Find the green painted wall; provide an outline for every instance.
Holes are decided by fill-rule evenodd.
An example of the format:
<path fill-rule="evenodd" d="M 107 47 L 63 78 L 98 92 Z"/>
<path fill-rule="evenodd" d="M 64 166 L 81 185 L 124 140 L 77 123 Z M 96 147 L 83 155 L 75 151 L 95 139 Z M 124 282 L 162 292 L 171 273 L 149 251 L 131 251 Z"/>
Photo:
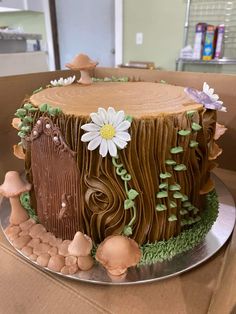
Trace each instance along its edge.
<path fill-rule="evenodd" d="M 186 2 L 186 0 L 124 0 L 124 63 L 131 61 L 153 61 L 157 67 L 166 70 L 175 70 L 175 61 L 178 56 L 183 44 L 183 39 Z M 136 45 L 136 32 L 143 32 L 143 45 Z"/>
<path fill-rule="evenodd" d="M 24 12 L 20 12 L 0 13 L 0 26 L 6 26 L 14 28 L 21 27 L 22 27 L 24 32 L 42 34 L 44 43 L 46 40 L 46 32 L 44 20 L 44 15 L 43 13 L 27 11 L 22 11 Z"/>

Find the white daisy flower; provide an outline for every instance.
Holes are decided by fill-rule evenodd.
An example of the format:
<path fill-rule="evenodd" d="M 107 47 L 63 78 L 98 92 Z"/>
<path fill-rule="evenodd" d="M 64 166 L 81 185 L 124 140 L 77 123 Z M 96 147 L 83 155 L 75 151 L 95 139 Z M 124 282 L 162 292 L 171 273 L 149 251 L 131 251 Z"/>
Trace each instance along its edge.
<path fill-rule="evenodd" d="M 125 115 L 124 111 L 120 111 L 116 112 L 113 107 L 109 107 L 107 111 L 103 108 L 98 108 L 98 113 L 91 113 L 90 116 L 93 122 L 82 125 L 81 128 L 87 132 L 81 136 L 81 141 L 85 142 L 89 142 L 88 147 L 89 150 L 95 150 L 99 145 L 99 152 L 102 157 L 106 156 L 108 152 L 113 157 L 117 157 L 117 146 L 119 149 L 123 149 L 127 146 L 127 142 L 131 140 L 130 134 L 128 132 L 131 122 L 125 119 Z"/>
<path fill-rule="evenodd" d="M 60 86 L 66 86 L 72 84 L 75 80 L 76 79 L 75 74 L 73 77 L 69 77 L 65 79 L 62 78 L 62 77 L 58 80 L 54 80 L 50 81 L 51 85 L 55 87 Z"/>

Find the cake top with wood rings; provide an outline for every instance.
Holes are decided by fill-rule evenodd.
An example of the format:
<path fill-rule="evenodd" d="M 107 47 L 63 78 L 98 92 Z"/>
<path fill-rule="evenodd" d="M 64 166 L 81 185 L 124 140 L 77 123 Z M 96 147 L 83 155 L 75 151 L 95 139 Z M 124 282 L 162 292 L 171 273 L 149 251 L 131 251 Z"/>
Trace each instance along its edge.
<path fill-rule="evenodd" d="M 197 103 L 189 98 L 184 91 L 183 87 L 160 83 L 146 82 L 95 82 L 90 85 L 73 84 L 66 86 L 55 87 L 45 89 L 31 96 L 30 101 L 36 106 L 46 103 L 53 107 L 60 107 L 65 114 L 86 116 L 93 112 L 97 111 L 97 108 L 101 106 L 105 108 L 111 106 L 116 110 L 122 109 L 128 114 L 134 117 L 139 118 L 164 114 L 178 113 L 190 110 L 198 110 L 202 108 L 202 105 Z"/>

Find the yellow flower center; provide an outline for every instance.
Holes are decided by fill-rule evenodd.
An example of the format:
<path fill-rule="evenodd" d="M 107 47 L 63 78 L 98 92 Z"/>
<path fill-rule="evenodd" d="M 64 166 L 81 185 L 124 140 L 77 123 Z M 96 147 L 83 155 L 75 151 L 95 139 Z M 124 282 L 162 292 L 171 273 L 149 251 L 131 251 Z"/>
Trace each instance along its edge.
<path fill-rule="evenodd" d="M 111 124 L 107 124 L 103 126 L 102 126 L 100 130 L 100 134 L 102 138 L 108 140 L 113 138 L 115 134 L 115 129 Z"/>

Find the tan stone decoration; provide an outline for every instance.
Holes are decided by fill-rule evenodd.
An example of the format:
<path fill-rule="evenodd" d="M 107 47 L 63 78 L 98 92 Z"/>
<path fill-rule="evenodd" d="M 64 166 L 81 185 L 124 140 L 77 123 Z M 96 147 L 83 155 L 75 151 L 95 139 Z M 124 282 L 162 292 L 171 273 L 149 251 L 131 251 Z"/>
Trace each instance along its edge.
<path fill-rule="evenodd" d="M 20 195 L 25 192 L 29 191 L 31 188 L 31 184 L 28 183 L 23 181 L 20 176 L 18 172 L 14 171 L 10 171 L 6 173 L 4 182 L 0 187 L 0 194 L 8 198 L 9 198 L 11 206 L 10 224 L 13 225 L 18 225 L 22 223 L 28 219 L 29 217 L 26 211 L 22 206 L 20 200 Z"/>
<path fill-rule="evenodd" d="M 105 239 L 98 247 L 96 254 L 96 260 L 102 264 L 106 269 L 108 273 L 114 276 L 119 276 L 125 274 L 128 268 L 132 266 L 136 266 L 141 258 L 141 251 L 138 245 L 134 240 L 124 236 L 120 235 L 113 235 L 115 236 L 110 236 Z"/>
<path fill-rule="evenodd" d="M 65 66 L 72 70 L 79 70 L 81 74 L 80 80 L 76 81 L 79 83 L 85 85 L 91 85 L 92 83 L 92 79 L 89 73 L 90 70 L 94 68 L 95 68 L 98 63 L 99 62 L 92 61 L 87 55 L 83 54 L 79 54 L 73 59 L 71 63 L 67 63 Z"/>

